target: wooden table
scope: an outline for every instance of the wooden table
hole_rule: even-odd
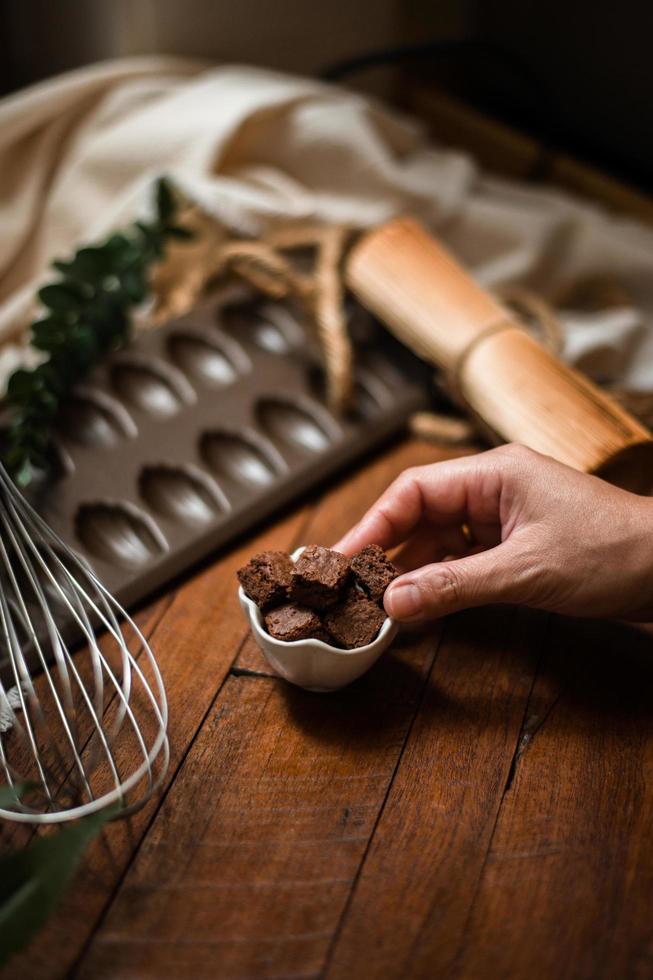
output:
[[[653,639],[640,631],[611,624],[577,622],[508,607],[471,611],[399,641],[366,677],[340,693],[323,696],[303,692],[272,676],[249,636],[236,601],[234,572],[254,550],[333,542],[403,468],[444,457],[433,447],[406,440],[246,539],[185,583],[178,584],[140,615],[164,672],[170,704],[171,765],[162,795],[129,823],[113,824],[92,847],[77,880],[39,939],[3,975],[33,980],[71,975],[82,978],[364,978],[643,978],[653,976]]]

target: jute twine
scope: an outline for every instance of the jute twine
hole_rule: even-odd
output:
[[[531,291],[519,286],[503,286],[492,291],[498,298],[518,316],[520,323],[533,333],[544,347],[556,355],[560,352],[562,345],[562,333],[559,321],[554,309],[543,299]],[[460,417],[431,412],[421,412],[413,416],[410,422],[410,429],[415,435],[446,445],[462,445],[477,442],[480,438],[496,442],[496,435],[470,410],[467,415]],[[457,406],[466,411],[465,400],[462,395],[459,380],[464,363],[471,350],[493,333],[515,328],[515,321],[507,319],[498,322],[484,331],[466,348],[458,362],[446,378],[448,393]]]
[[[258,292],[277,300],[293,298],[303,308],[307,322],[314,330],[321,349],[326,380],[326,396],[330,409],[341,414],[348,407],[353,389],[354,358],[345,315],[341,264],[351,230],[343,225],[304,224],[282,227],[273,231],[263,240],[233,239],[212,231],[207,240],[203,232],[189,248],[176,247],[157,274],[154,285],[158,300],[154,318],[157,323],[186,311],[192,306],[207,283],[236,278],[245,282]],[[310,268],[305,272],[293,258],[298,253],[309,256]],[[201,216],[192,212],[183,215],[185,223],[194,226]]]
[[[322,354],[328,406],[336,413],[344,413],[350,402],[353,390],[354,354],[347,326],[342,271],[345,254],[353,233],[347,226],[310,223],[280,227],[259,240],[229,237],[213,219],[190,207],[183,217],[184,222],[198,231],[194,244],[175,247],[157,274],[154,285],[157,299],[153,322],[160,322],[185,312],[195,303],[207,284],[234,278],[244,281],[257,291],[275,300],[292,299],[300,305],[317,338]],[[539,295],[523,287],[506,286],[494,291],[498,298],[517,314],[519,320],[548,350],[557,355],[561,352],[563,336],[556,309]],[[441,444],[457,445],[475,443],[485,434],[479,419],[421,411],[412,417],[410,428],[414,434]],[[624,303],[623,289],[609,287],[603,279],[574,285],[586,301],[597,302],[596,308],[616,302]],[[648,425],[653,424],[653,395],[638,395],[614,389],[612,394],[627,408]]]

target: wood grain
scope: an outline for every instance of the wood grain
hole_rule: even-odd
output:
[[[396,445],[218,560],[175,591],[151,637],[166,678],[171,711],[172,764],[162,797],[130,822],[113,825],[91,849],[77,881],[36,943],[1,974],[3,978],[199,978],[453,978],[644,978],[653,975],[653,849],[650,843],[653,797],[652,635],[615,625],[576,623],[506,606],[461,614],[434,630],[409,634],[362,679],[344,691],[323,697],[294,689],[273,676],[252,645],[236,602],[234,571],[254,549],[332,542],[402,468],[439,458],[435,448],[411,441]]]
[[[69,976],[122,978],[161,977],[411,977],[605,980],[653,977],[653,779],[653,708],[650,697],[653,638],[617,625],[576,623],[534,615],[503,609],[463,615],[448,623],[435,658],[436,637],[414,637],[348,691],[325,699],[293,691],[274,678],[245,631],[234,598],[233,571],[255,547],[290,547],[314,532],[327,544],[401,468],[438,457],[436,452],[407,442],[362,469],[334,489],[254,536],[163,599],[167,612],[152,640],[165,673],[170,701],[173,761],[163,798],[128,824],[115,824],[91,850],[70,894],[32,948],[1,973],[2,977],[54,980]],[[549,166],[554,179],[647,219],[653,206],[554,154],[493,128],[439,97],[419,101],[420,113],[505,172],[522,174]],[[14,843],[14,830],[4,825],[0,844]]]
[[[154,631],[151,642],[165,680],[170,710],[171,761],[163,792],[170,785],[234,659],[245,634],[245,626],[234,598],[234,577],[236,568],[245,561],[253,546],[252,541],[248,541],[180,588]],[[159,800],[129,820],[112,824],[90,848],[81,872],[39,938],[24,955],[17,957],[2,976],[35,979],[64,976],[82,952],[149,825]],[[290,547],[306,518],[306,510],[300,509],[261,534],[254,545],[258,548]]]
[[[546,978],[643,978],[653,976],[653,848],[650,841],[653,822],[653,709],[653,637],[625,626],[555,620],[551,637],[530,702],[514,781],[504,800],[467,931],[459,953],[457,977],[487,976]],[[433,953],[429,936],[424,935],[417,953],[418,975],[427,976]]]
[[[402,978],[415,976],[415,951],[424,935],[430,938],[427,976],[450,976],[507,783],[545,633],[542,618],[528,612],[498,608],[458,616],[450,622],[426,692],[344,922],[331,953],[328,977]]]
[[[272,976],[313,974],[321,968],[378,817],[435,650],[436,638],[431,636],[380,662],[370,674],[347,690],[327,697],[313,695],[269,678],[231,677],[214,707],[170,795],[166,801],[104,925],[96,937],[79,975],[84,978],[123,976],[155,977]]]
[[[226,699],[238,679],[240,688],[249,691],[245,681],[255,684],[253,706],[263,695],[262,683],[271,683],[271,720],[260,722],[257,708],[243,720],[244,729],[270,724],[274,735],[269,745],[264,733],[255,736],[252,745],[239,730],[235,741],[249,747],[250,757],[240,759],[245,775],[236,764],[231,778],[235,783],[229,812],[218,818],[240,832],[246,811],[284,805],[294,819],[292,800],[310,811],[321,800],[328,804],[333,792],[338,803],[323,813],[328,825],[336,809],[339,814],[360,804],[357,794],[362,788],[372,817],[382,804],[400,752],[403,737],[416,709],[416,693],[423,682],[435,652],[437,634],[430,634],[404,651],[410,665],[405,672],[399,659],[387,657],[385,672],[373,672],[358,685],[326,699],[295,690],[282,682],[242,676],[231,679],[223,695]],[[203,930],[198,936],[192,929],[188,941],[178,932],[175,952],[176,968],[197,974],[202,958],[201,949],[212,943],[211,935],[219,925],[220,961],[225,977],[244,968],[257,975],[270,951],[266,935],[276,933],[274,927],[261,934],[262,922],[279,914],[279,907],[294,907],[292,899],[274,890],[274,869],[280,861],[287,876],[289,859],[294,877],[309,883],[324,857],[329,830],[315,831],[315,818],[320,826],[322,810],[318,809],[318,817],[309,819],[308,829],[299,820],[300,849],[291,861],[284,851],[281,858],[267,852],[281,842],[268,840],[264,832],[255,834],[261,841],[257,850],[236,853],[230,875],[246,884],[250,873],[255,875],[252,888],[256,888],[258,869],[272,861],[271,886],[259,901],[260,914],[251,916],[250,897],[238,912],[230,895],[227,901],[235,916],[232,928],[193,903]],[[302,543],[330,543],[355,522],[362,512],[407,465],[429,462],[443,455],[424,443],[407,441],[326,494],[304,526]],[[81,976],[96,976],[107,957],[110,971],[147,975],[145,961],[150,962],[157,940],[168,928],[142,919],[142,933],[137,940],[130,889],[132,880],[140,881],[140,858],[124,885],[115,902],[106,927],[99,930],[81,967]],[[172,851],[161,850],[153,861],[143,867],[148,891],[157,891],[158,868],[182,861],[191,876],[188,886],[162,897],[163,923],[170,923],[180,912],[185,902],[194,902],[193,876],[206,860],[204,849],[193,862],[190,838],[179,828],[166,840]],[[325,913],[332,927],[315,938],[323,956],[338,922],[358,863],[362,859],[374,820],[355,842],[346,839],[349,882],[332,888]],[[208,754],[200,766],[200,789],[211,797],[220,795],[224,771],[212,769],[208,756],[215,754],[217,767],[221,760],[213,747],[222,740],[210,736],[207,750],[203,729],[196,749]],[[288,951],[280,940],[275,946],[274,971],[290,956],[297,970],[296,958],[302,950],[309,973],[316,953],[314,943],[304,933],[300,941],[288,926]],[[372,748],[384,746],[374,718],[388,714],[392,705],[399,702],[396,732],[385,759],[375,755]],[[222,848],[208,880],[222,888],[222,871],[230,848]],[[239,722],[221,696],[212,709],[220,719],[223,709],[231,719],[228,732]],[[304,733],[297,723],[309,724],[314,715],[326,732],[317,737]],[[153,962],[151,975],[167,975],[167,954]],[[211,812],[205,796],[191,805],[192,812]],[[364,751],[371,755],[372,779],[365,778]],[[246,669],[238,659],[236,670],[270,670],[259,662]],[[301,906],[307,897],[303,890],[293,897]],[[125,940],[124,920],[130,923],[131,936]],[[252,797],[251,780],[260,788],[260,794]],[[271,783],[262,777],[273,769],[276,775]],[[167,800],[159,819],[169,819]],[[182,808],[180,822],[187,820],[187,808]],[[340,860],[331,854],[326,864]],[[192,755],[183,769],[194,765]],[[184,923],[194,918],[184,912]],[[172,802],[173,812],[179,811],[178,803]],[[292,705],[299,717],[293,718]],[[242,796],[241,808],[235,802]],[[282,752],[280,762],[275,753]]]
[[[306,540],[303,530],[315,506],[314,500],[287,515],[255,538],[244,539],[238,547],[179,588],[150,640],[165,678],[170,710],[171,764],[163,792],[171,785],[248,633],[237,602],[235,572],[253,551],[271,548],[290,550]],[[153,807],[147,808],[128,823],[113,824],[92,848],[76,882],[40,939],[25,955],[16,958],[2,976],[39,978],[62,977],[80,957],[151,822]],[[411,462],[425,462],[441,456],[433,447],[413,440],[391,448],[324,494],[322,516],[314,527],[312,540],[330,541],[356,519],[378,492]],[[340,525],[333,521],[333,513],[339,514]]]

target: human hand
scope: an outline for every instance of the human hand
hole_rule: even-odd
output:
[[[509,445],[477,455],[406,470],[390,486],[356,526],[335,547],[348,555],[373,542],[386,549],[402,545],[395,561],[402,573],[387,589],[384,602],[387,614],[400,621],[419,622],[468,608],[498,602],[517,603],[570,615],[653,621],[653,500],[623,491],[597,478],[574,470],[524,447]]]

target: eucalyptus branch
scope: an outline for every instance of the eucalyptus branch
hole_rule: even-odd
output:
[[[47,313],[31,325],[30,345],[49,356],[33,370],[20,369],[13,373],[8,381],[7,400],[14,410],[5,462],[14,479],[22,487],[30,483],[35,471],[48,470],[51,457],[51,432],[63,399],[106,355],[122,346],[130,336],[132,311],[147,298],[149,291],[148,274],[152,266],[163,257],[168,239],[187,239],[193,237],[190,230],[175,223],[177,203],[168,183],[162,178],[156,184],[156,217],[150,222],[137,222],[122,233],[113,234],[102,243],[80,248],[71,259],[52,263],[59,274],[59,280],[40,288],[38,296]]]

